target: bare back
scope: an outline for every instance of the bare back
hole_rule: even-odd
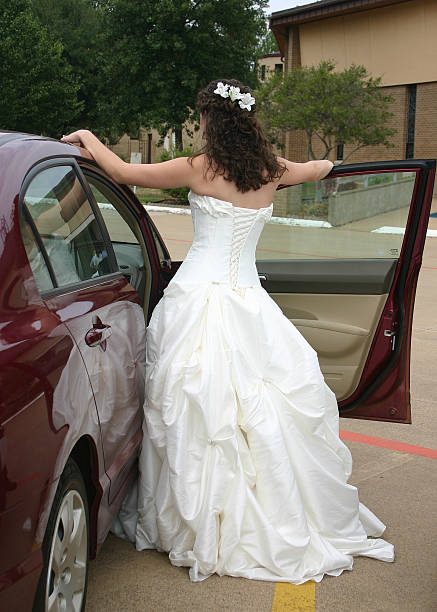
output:
[[[332,162],[324,160],[302,163],[294,163],[282,158],[277,158],[285,165],[286,170],[281,178],[270,182],[256,190],[250,190],[244,193],[238,190],[234,182],[227,181],[220,175],[213,176],[212,172],[207,170],[206,155],[201,155],[193,159],[193,171],[190,180],[190,188],[199,195],[205,195],[229,202],[238,207],[256,209],[268,207],[273,200],[276,190],[280,184],[291,185],[307,181],[317,180],[327,174],[332,167]]]
[[[196,194],[209,196],[232,203],[235,206],[256,209],[268,207],[271,203],[280,180],[262,186],[257,190],[251,190],[243,193],[237,189],[235,183],[226,180],[220,175],[213,176],[211,171],[206,172],[206,158],[203,154],[193,159],[193,175],[190,187]]]

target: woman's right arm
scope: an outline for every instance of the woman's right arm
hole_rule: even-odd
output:
[[[117,183],[163,189],[183,187],[191,187],[198,173],[189,162],[187,157],[181,157],[162,162],[149,164],[143,163],[137,164],[125,162],[107,147],[89,130],[78,130],[60,138],[61,141],[84,147],[101,168]]]
[[[314,182],[323,178],[329,173],[334,165],[330,160],[314,160],[303,163],[292,162],[284,158],[278,157],[278,161],[286,166],[286,170],[282,176],[279,182],[285,185],[292,185],[307,182]]]

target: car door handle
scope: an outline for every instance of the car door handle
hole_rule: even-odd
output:
[[[85,338],[85,342],[89,347],[93,347],[100,346],[102,351],[106,351],[107,339],[111,336],[112,332],[111,326],[104,324],[98,316],[94,314],[93,319],[93,327],[86,333]]]

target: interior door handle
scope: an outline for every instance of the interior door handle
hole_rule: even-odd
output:
[[[85,338],[85,342],[89,347],[93,347],[100,346],[102,351],[106,351],[107,343],[107,338],[111,337],[112,331],[111,326],[104,324],[101,320],[97,315],[93,315],[93,327],[86,333]]]

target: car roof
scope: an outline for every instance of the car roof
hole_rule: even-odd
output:
[[[0,127],[0,153],[10,153],[9,149],[12,147],[15,155],[23,147],[26,153],[30,164],[29,152],[33,151],[34,162],[38,161],[39,157],[57,157],[61,156],[74,157],[78,159],[84,158],[94,164],[97,163],[88,155],[84,155],[84,149],[79,148],[76,144],[64,142],[59,139],[47,136],[24,132],[2,129]]]
[[[54,142],[58,142],[60,140],[46,136],[33,134],[29,133],[14,131],[10,130],[0,129],[0,146],[12,141],[21,140],[48,140]]]

